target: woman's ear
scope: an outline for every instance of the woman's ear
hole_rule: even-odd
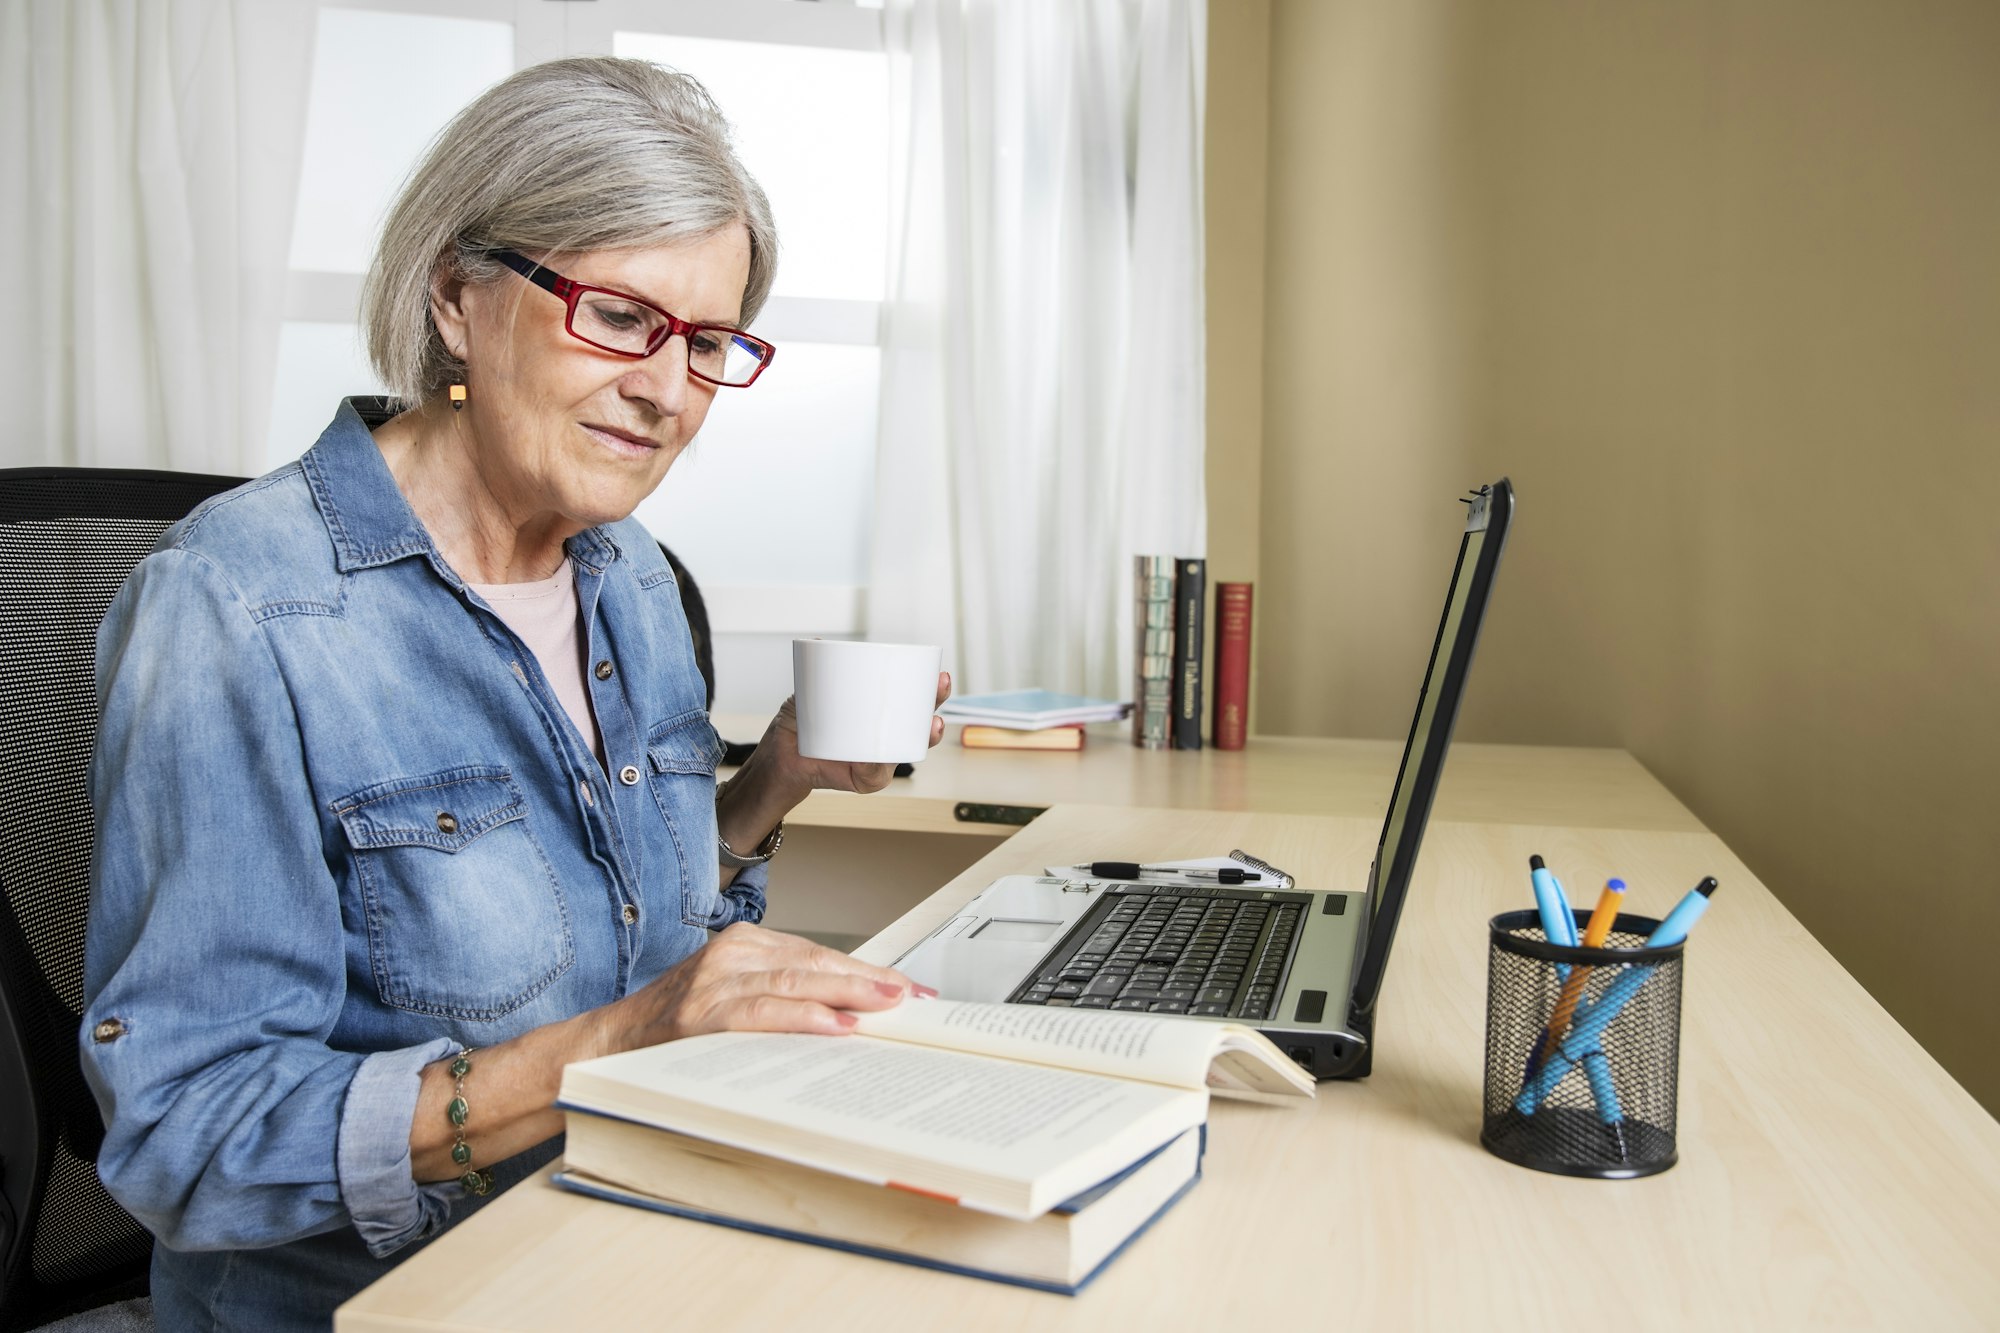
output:
[[[465,361],[469,344],[469,319],[466,304],[468,285],[449,265],[441,265],[433,278],[430,291],[430,309],[434,324],[448,352],[461,363]]]

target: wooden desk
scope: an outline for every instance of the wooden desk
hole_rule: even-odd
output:
[[[1132,747],[1127,723],[1092,726],[1084,750],[1066,753],[967,750],[958,743],[956,726],[911,776],[874,795],[818,791],[787,818],[790,825],[992,836],[1012,832],[1012,826],[958,818],[954,811],[965,802],[1036,808],[1081,802],[1133,807],[1359,816],[1379,820],[1385,812],[1403,742],[1255,736],[1242,751],[1159,752]],[[1702,823],[1625,750],[1455,743],[1451,751],[1433,818],[1469,822],[1517,822],[1697,832]],[[726,713],[715,718],[721,732],[732,739],[753,740],[762,734],[764,720]]]
[[[1070,1300],[582,1200],[537,1179],[517,1188],[342,1308],[335,1325],[346,1333],[428,1329],[987,1330],[1430,1328],[1989,1327],[2000,1321],[2000,1127],[1905,1034],[1710,833],[1445,822],[1431,827],[1382,1000],[1374,1077],[1324,1086],[1310,1109],[1215,1105],[1205,1181],[1082,1295]],[[1632,881],[1638,909],[1659,908],[1710,872],[1724,887],[1689,947],[1683,1019],[1680,1164],[1657,1178],[1619,1183],[1568,1180],[1504,1164],[1478,1147],[1487,918],[1530,903],[1524,862],[1539,850],[1577,887],[1616,871]],[[1152,858],[1252,845],[1305,876],[1359,880],[1379,830],[1373,819],[1078,807],[1054,808],[869,943],[864,956],[890,960],[995,876],[1073,858],[1108,829]]]

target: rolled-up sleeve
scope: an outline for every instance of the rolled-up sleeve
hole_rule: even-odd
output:
[[[761,923],[766,911],[766,898],[769,875],[769,862],[765,862],[742,868],[731,883],[721,888],[716,909],[707,924],[710,930],[719,930],[737,922]]]
[[[341,1195],[357,1230],[373,1255],[382,1257],[441,1228],[460,1189],[456,1183],[420,1186],[415,1183],[408,1145],[424,1066],[462,1050],[456,1043],[441,1040],[426,1046],[373,1054],[363,1060],[349,1086],[339,1121],[337,1165]]]
[[[167,1245],[179,1249],[259,1248],[352,1224],[379,1255],[438,1229],[455,1186],[419,1187],[411,1174],[408,1145],[420,1067],[456,1049],[446,1040],[376,1054],[336,1049],[331,1041],[348,985],[342,899],[327,860],[292,701],[260,624],[219,571],[197,554],[170,549],[148,557],[117,597],[98,635],[98,688],[102,722],[90,780],[97,816],[81,1042],[82,1066],[107,1121],[98,1167],[108,1190]]]

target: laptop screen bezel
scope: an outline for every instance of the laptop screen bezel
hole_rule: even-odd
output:
[[[1368,936],[1350,998],[1350,1015],[1358,1021],[1369,1017],[1378,998],[1392,943],[1443,768],[1499,560],[1511,523],[1514,490],[1505,476],[1485,489],[1485,534],[1469,574],[1464,560],[1477,519],[1469,519],[1461,538],[1439,623],[1370,873]],[[1437,667],[1444,649],[1444,670],[1438,684],[1438,700],[1427,735],[1417,734]],[[1408,778],[1411,800],[1395,849],[1386,846],[1396,815],[1396,802]],[[1464,609],[1448,646],[1452,607],[1461,577],[1470,577]]]

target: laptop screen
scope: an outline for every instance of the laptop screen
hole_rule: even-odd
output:
[[[1371,916],[1368,937],[1352,1000],[1355,1015],[1364,1015],[1373,1009],[1464,689],[1465,677],[1511,517],[1513,498],[1511,484],[1504,479],[1474,494],[1454,569],[1373,865],[1368,887]]]

